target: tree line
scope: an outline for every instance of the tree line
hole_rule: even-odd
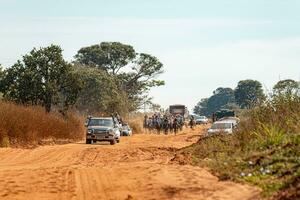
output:
[[[249,109],[263,103],[268,97],[273,98],[277,96],[286,95],[290,96],[293,95],[300,95],[300,83],[294,80],[290,79],[282,80],[278,82],[274,85],[273,90],[269,94],[265,94],[262,88],[262,84],[256,80],[252,80],[248,79],[239,81],[235,89],[229,88],[220,87],[213,91],[213,95],[208,98],[204,98],[199,101],[193,110],[195,114],[201,115],[210,116],[215,112],[221,109],[234,109],[232,110],[241,109]]]
[[[55,45],[51,45],[47,47],[38,48],[34,48],[27,54],[10,67],[4,69],[0,67],[0,92],[4,100],[14,101],[19,104],[28,105],[39,105],[44,107],[46,112],[50,112],[54,108],[63,114],[72,108],[84,113],[110,113],[114,112],[125,113],[139,109],[143,103],[151,101],[148,95],[149,90],[153,87],[164,85],[164,81],[157,79],[158,75],[163,73],[163,65],[156,57],[149,54],[141,53],[136,52],[132,46],[118,42],[102,42],[102,43],[86,47],[79,49],[72,62],[68,62],[63,58],[61,46]]]

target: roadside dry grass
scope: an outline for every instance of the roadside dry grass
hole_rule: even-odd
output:
[[[39,107],[27,107],[1,101],[0,102],[0,146],[4,147],[13,146],[30,146],[40,144],[45,140],[51,140],[53,143],[57,140],[75,140],[82,139],[84,131],[83,122],[79,117],[73,114],[69,113],[65,119],[60,114],[56,113],[52,113],[46,114],[43,108]]]
[[[143,115],[138,113],[137,114],[133,114],[129,116],[128,116],[125,118],[125,122],[129,124],[129,125],[132,129],[134,134],[139,134],[144,132],[143,125]]]
[[[273,199],[300,199],[300,98],[295,96],[291,97],[274,97],[265,104],[250,111],[248,117],[242,121],[239,129],[234,135],[227,135],[221,134],[206,138],[202,138],[195,144],[179,151],[182,155],[188,156],[193,164],[205,167],[209,167],[221,180],[233,180],[241,182],[246,182],[261,187],[263,191],[262,197]]]

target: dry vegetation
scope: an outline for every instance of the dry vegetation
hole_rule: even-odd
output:
[[[125,119],[125,122],[129,124],[129,125],[132,129],[134,134],[138,134],[143,133],[144,129],[143,128],[143,119],[144,115],[143,114],[135,113],[137,114],[133,114],[129,116]]]
[[[4,147],[11,146],[24,146],[41,144],[45,140],[50,140],[54,141],[63,140],[68,140],[72,141],[82,139],[84,131],[83,123],[81,119],[75,115],[69,113],[65,119],[59,114],[54,112],[46,114],[43,108],[37,106],[35,107],[27,107],[4,102],[0,101],[0,146]]]
[[[300,97],[282,96],[270,99],[267,103],[255,109],[248,113],[248,117],[241,124],[239,130],[233,135],[222,135],[222,134],[200,139],[199,142],[187,148],[181,150],[181,153],[186,156],[190,156],[191,162],[196,165],[207,166],[223,180],[229,179],[243,182],[247,182],[260,187],[264,190],[261,196],[273,199],[300,199]]]

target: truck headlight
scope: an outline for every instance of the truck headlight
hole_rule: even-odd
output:
[[[92,134],[94,132],[93,129],[88,129],[87,132],[88,134]]]

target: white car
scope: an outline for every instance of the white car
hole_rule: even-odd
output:
[[[235,117],[225,117],[220,119],[217,121],[228,122],[233,123],[234,127],[235,127],[239,124],[240,120],[239,118]]]
[[[205,116],[197,116],[195,120],[196,122],[196,124],[207,124],[208,122],[208,118]]]
[[[213,135],[213,134],[222,132],[227,134],[231,134],[233,133],[234,125],[232,122],[228,121],[218,121],[214,123],[213,123],[211,127],[211,128],[208,129],[207,135]]]
[[[131,136],[132,134],[132,130],[129,126],[128,124],[123,124],[121,134],[123,136]]]

